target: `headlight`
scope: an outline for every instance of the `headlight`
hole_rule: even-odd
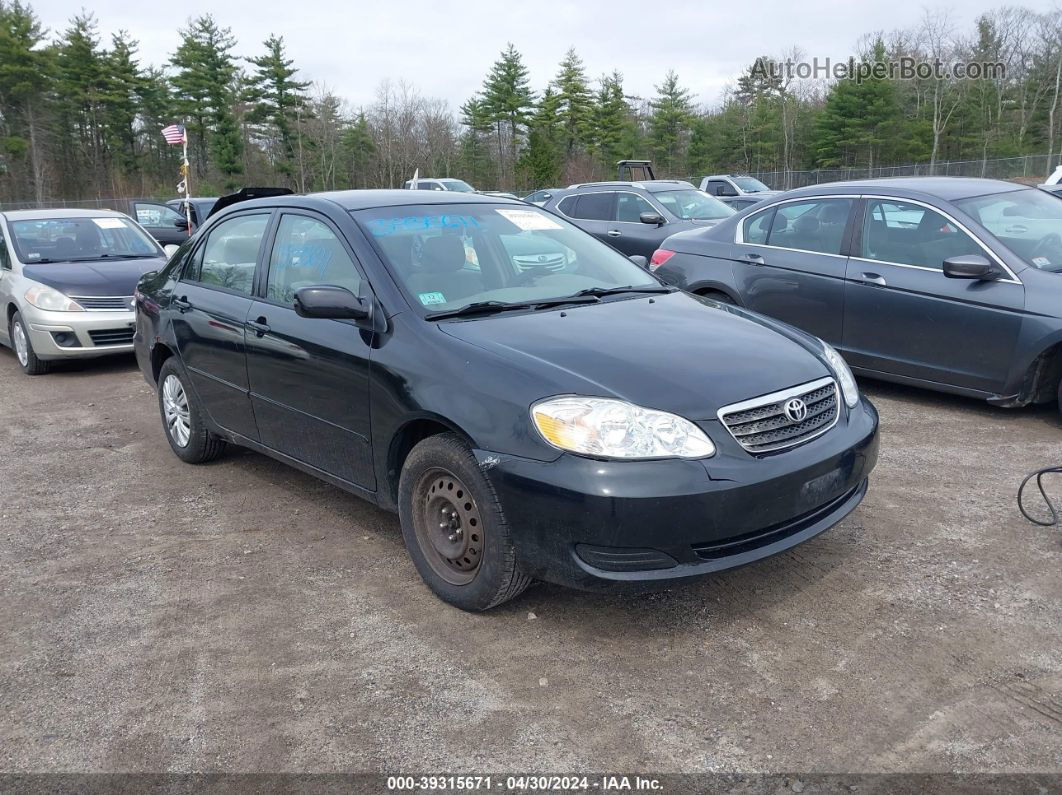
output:
[[[38,309],[49,311],[85,311],[83,307],[62,293],[52,288],[44,286],[36,286],[29,289],[25,294],[25,300]]]
[[[839,353],[827,343],[822,342],[825,357],[839,382],[846,405],[850,408],[854,408],[859,400],[858,386],[850,369]]]
[[[616,399],[570,396],[544,400],[532,406],[531,413],[534,425],[547,442],[560,449],[586,455],[618,459],[699,458],[714,455],[715,447],[711,440],[693,423],[679,416],[638,406]]]

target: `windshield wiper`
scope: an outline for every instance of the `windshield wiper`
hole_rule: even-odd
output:
[[[670,287],[662,285],[647,285],[636,287],[629,285],[609,288],[597,287],[588,288],[577,292],[572,297],[586,296],[603,297],[601,296],[629,293],[645,293],[654,294],[675,292],[677,288]]]
[[[149,258],[157,255],[147,254],[101,254],[100,256],[94,257],[71,258],[63,261],[70,262],[93,262],[102,261],[110,259],[132,259]]]
[[[428,320],[435,320],[453,317],[471,316],[485,314],[492,314],[513,309],[522,309],[533,308],[535,304],[531,302],[503,302],[490,300],[488,301],[477,301],[455,309],[433,312],[426,315]]]

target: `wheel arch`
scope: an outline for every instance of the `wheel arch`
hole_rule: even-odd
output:
[[[410,452],[417,444],[427,438],[444,433],[454,433],[464,440],[470,447],[475,447],[473,440],[465,431],[448,419],[436,414],[421,414],[407,418],[391,435],[387,448],[384,481],[385,489],[381,489],[381,497],[388,501],[390,506],[397,506],[399,480],[404,463]]]
[[[1014,405],[1020,406],[1032,403],[1046,403],[1058,398],[1059,385],[1062,380],[1062,332],[1040,342],[1039,350],[1025,369],[1020,389]]]
[[[744,306],[736,292],[728,285],[714,281],[700,281],[689,287],[687,291],[695,295],[704,296],[714,293],[721,293],[725,295],[738,306]]]
[[[162,367],[166,360],[175,355],[174,351],[164,343],[159,342],[152,347],[150,357],[152,379],[155,384],[158,384],[159,375]]]

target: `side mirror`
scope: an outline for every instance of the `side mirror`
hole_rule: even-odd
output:
[[[633,263],[644,269],[648,269],[648,261],[646,257],[641,255],[632,255],[628,257]]]
[[[301,288],[296,291],[294,306],[296,312],[300,317],[315,318],[364,320],[370,317],[371,312],[370,305],[343,287],[324,285]]]
[[[995,265],[982,255],[972,255],[960,255],[948,258],[943,263],[943,272],[946,277],[957,279],[982,280],[995,280],[1000,274]]]
[[[641,223],[659,226],[665,225],[666,221],[660,214],[652,212],[644,212],[640,214],[639,219]]]
[[[185,230],[189,230],[189,224],[187,219],[182,218],[174,221],[174,227],[180,229]]]
[[[179,246],[172,244],[168,244],[163,246],[163,250],[168,258],[174,256],[172,255],[179,250]]]

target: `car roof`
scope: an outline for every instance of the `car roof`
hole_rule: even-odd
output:
[[[2,214],[10,221],[95,217],[129,217],[122,213],[114,210],[63,208],[42,208],[38,209],[29,209],[6,211]]]
[[[351,211],[396,206],[462,204],[503,204],[527,207],[526,203],[520,200],[474,193],[464,193],[441,191],[425,191],[402,189],[369,189],[325,192],[309,194],[294,194],[248,200],[231,206],[235,208],[272,207],[280,205],[286,206],[312,208],[327,203],[337,206],[344,210]]]
[[[660,192],[684,187],[689,188],[695,188],[693,184],[683,180],[662,180],[626,181],[609,181],[571,184],[567,190],[577,191],[584,189],[610,189],[627,188],[642,189],[648,192]]]
[[[998,180],[978,178],[924,176],[920,177],[904,177],[882,178],[826,183],[790,191],[787,195],[820,195],[824,193],[863,193],[875,191],[884,191],[891,194],[915,197],[931,197],[949,201],[1010,191],[1028,189],[1026,185]]]

